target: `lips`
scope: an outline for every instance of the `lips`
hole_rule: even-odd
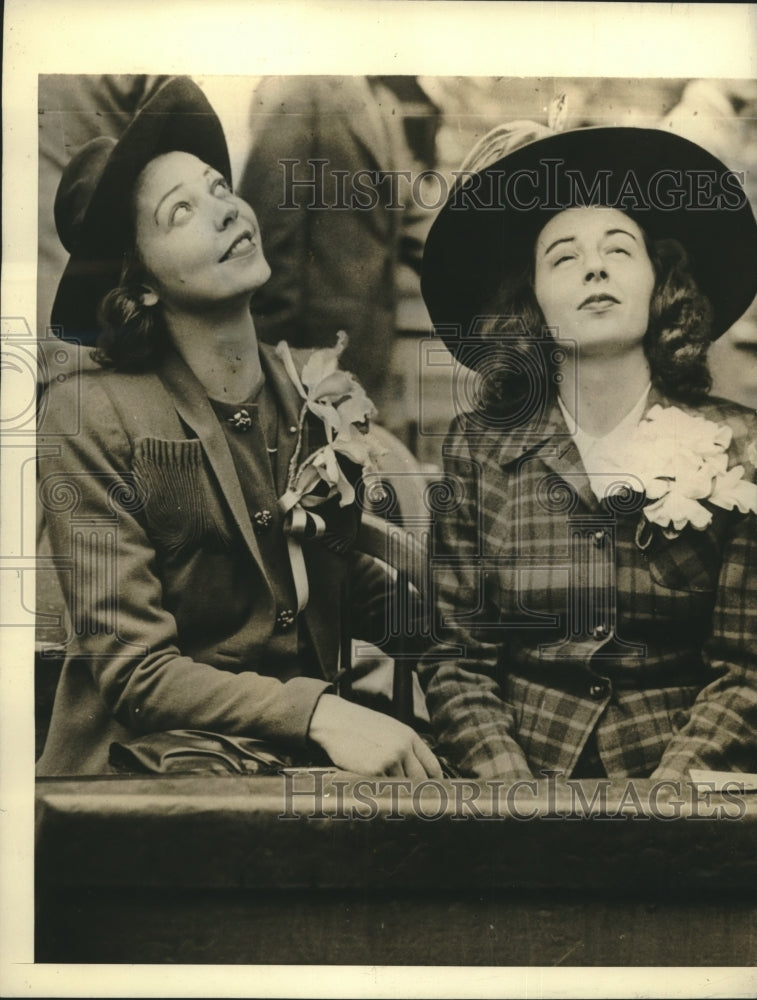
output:
[[[594,294],[589,296],[579,305],[578,309],[585,309],[589,311],[602,311],[613,305],[620,304],[619,299],[609,294],[606,293],[602,294]]]
[[[246,230],[237,236],[220,259],[220,263],[241,257],[247,256],[256,249],[256,245],[254,241],[254,233],[250,230]]]

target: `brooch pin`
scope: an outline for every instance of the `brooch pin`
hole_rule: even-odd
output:
[[[252,419],[249,412],[243,408],[236,411],[232,416],[227,418],[227,422],[231,425],[232,429],[238,432],[246,432],[250,430],[252,426]]]
[[[264,509],[253,514],[253,524],[256,534],[263,534],[268,530],[272,522],[272,514],[270,510]]]

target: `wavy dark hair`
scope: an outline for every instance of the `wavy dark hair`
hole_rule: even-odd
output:
[[[101,329],[93,354],[96,361],[104,367],[127,372],[142,372],[154,370],[167,352],[170,342],[169,333],[158,306],[148,307],[143,304],[142,299],[149,274],[136,249],[132,248],[124,254],[124,261],[118,285],[106,294],[99,305],[98,314]]]
[[[644,351],[650,366],[652,382],[668,396],[683,403],[696,404],[706,397],[712,384],[706,357],[711,341],[712,310],[709,301],[699,289],[690,271],[686,252],[679,242],[672,239],[651,240],[645,235],[646,248],[655,272],[655,283],[650,304],[649,323],[643,342]],[[535,294],[533,268],[533,264],[505,280],[484,310],[488,317],[479,328],[481,338],[492,343],[492,353],[479,384],[479,397],[483,408],[498,414],[517,414],[519,410],[527,411],[535,392],[541,392],[540,399],[551,400],[556,396],[558,383],[556,354],[559,344],[549,333]]]

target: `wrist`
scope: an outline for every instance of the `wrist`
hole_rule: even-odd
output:
[[[308,739],[322,748],[322,741],[333,725],[334,716],[338,709],[339,699],[337,695],[326,690],[321,695],[315,704],[308,728]]]

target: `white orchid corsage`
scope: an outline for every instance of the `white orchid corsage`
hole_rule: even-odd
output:
[[[348,344],[345,331],[339,331],[334,348],[323,348],[313,351],[298,375],[289,346],[285,341],[280,341],[275,350],[303,401],[300,413],[296,446],[289,466],[287,489],[280,502],[285,511],[299,504],[306,507],[315,507],[337,495],[341,507],[355,502],[355,490],[340,465],[338,456],[343,456],[367,472],[375,471],[376,462],[383,452],[369,429],[369,421],[376,413],[375,407],[354,375],[339,368],[339,358]],[[326,443],[301,461],[304,427],[309,413],[320,419],[325,431]],[[326,488],[317,489],[323,483]]]
[[[619,467],[639,481],[648,500],[652,501],[643,508],[643,514],[650,523],[659,525],[666,538],[676,538],[688,524],[698,531],[706,530],[712,519],[711,505],[729,510],[736,508],[742,513],[757,512],[757,486],[744,478],[744,468],[741,464],[728,469],[728,448],[731,442],[732,430],[728,425],[715,423],[697,415],[691,415],[674,406],[666,407],[655,405],[647,413],[626,446],[616,460]]]

